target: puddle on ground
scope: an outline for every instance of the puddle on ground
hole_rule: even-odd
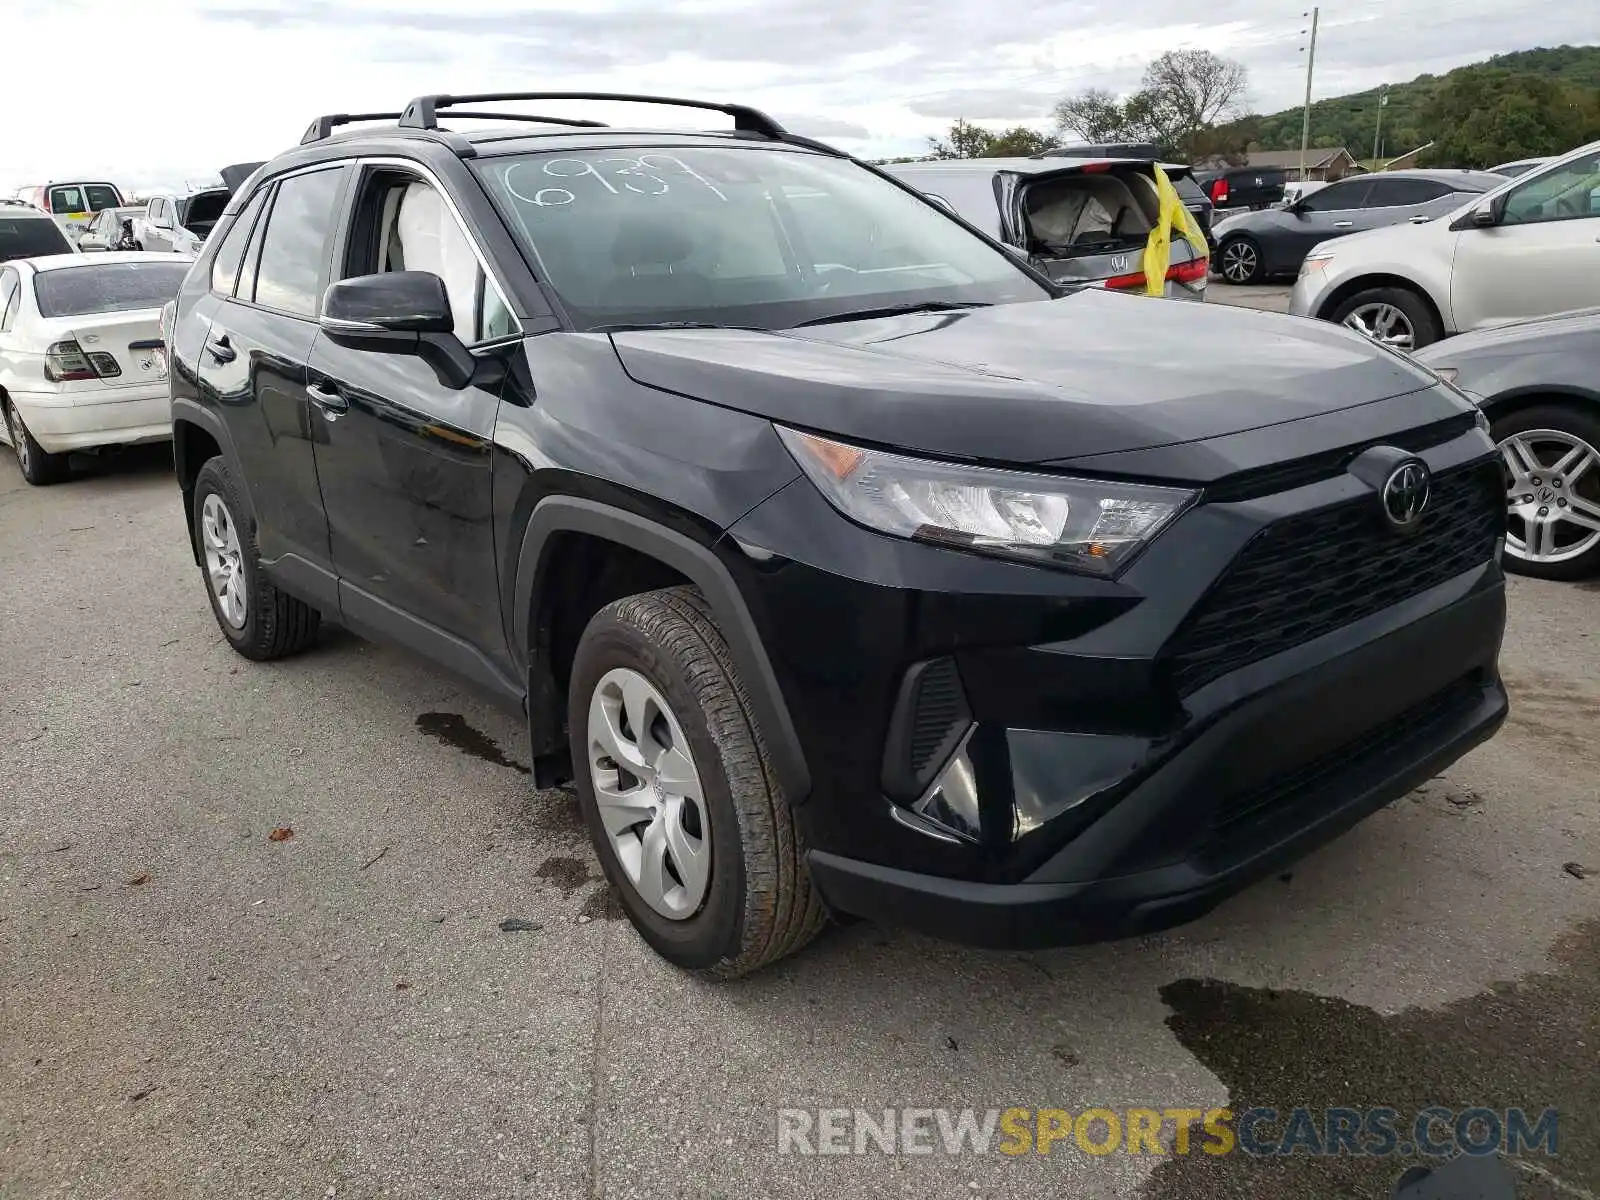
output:
[[[1593,1195],[1600,1191],[1600,920],[1581,925],[1555,946],[1555,969],[1506,983],[1436,1009],[1411,1009],[1392,1015],[1309,992],[1262,989],[1207,979],[1179,979],[1160,990],[1172,1012],[1166,1022],[1183,1046],[1227,1086],[1233,1113],[1260,1106],[1278,1110],[1389,1107],[1402,1114],[1396,1126],[1407,1141],[1413,1115],[1435,1104],[1456,1112],[1473,1107],[1525,1109],[1535,1121],[1545,1108],[1558,1109],[1558,1158],[1535,1154],[1523,1160],[1536,1170],[1514,1167],[1520,1200]],[[1146,1183],[1145,1196],[1162,1200],[1281,1200],[1285,1197],[1388,1198],[1401,1171],[1412,1164],[1437,1165],[1439,1159],[1339,1156],[1258,1157],[1236,1152],[1219,1157],[1193,1153],[1164,1159]],[[1283,1137],[1281,1121],[1261,1127],[1269,1140]]]
[[[439,712],[427,712],[416,717],[415,724],[421,732],[447,745],[495,765],[509,768],[525,775],[532,773],[529,767],[509,759],[495,740],[471,726],[458,714]]]

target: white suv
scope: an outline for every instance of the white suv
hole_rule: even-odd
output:
[[[1305,260],[1292,293],[1290,312],[1344,323],[1394,348],[1408,351],[1456,333],[1600,305],[1600,142],[1595,142],[1534,169],[1445,216],[1423,224],[1392,226],[1351,235],[1314,249]]]

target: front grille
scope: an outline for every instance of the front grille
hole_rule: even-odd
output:
[[[1478,702],[1483,693],[1483,673],[1475,671],[1355,739],[1307,763],[1290,774],[1221,802],[1213,816],[1211,843],[1215,843],[1257,821],[1263,820],[1335,776],[1355,769],[1388,753],[1391,749],[1456,716]]]
[[[1381,611],[1492,558],[1495,542],[1504,529],[1504,503],[1498,467],[1483,465],[1442,473],[1434,478],[1431,501],[1416,531],[1401,535],[1386,522],[1376,496],[1368,495],[1326,509],[1285,518],[1260,531],[1247,545],[1169,643],[1167,652],[1172,678],[1180,694],[1186,694],[1223,675]]]

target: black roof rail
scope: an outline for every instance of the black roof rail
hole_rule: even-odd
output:
[[[318,117],[308,127],[300,142],[302,146],[329,138],[335,127],[359,121],[396,120],[403,115],[395,112],[380,113],[331,114]]]
[[[528,100],[582,100],[652,104],[720,112],[733,117],[735,130],[780,140],[788,139],[788,132],[772,118],[759,110],[743,105],[638,94],[598,92],[509,92],[465,95],[436,94],[420,96],[410,101],[399,121],[400,127],[427,130],[438,130],[438,111],[468,103]]]
[[[499,120],[512,122],[538,123],[579,128],[608,128],[607,123],[596,120],[577,118],[564,118],[530,114],[522,114],[487,112],[452,111],[449,115],[451,119],[476,119]]]

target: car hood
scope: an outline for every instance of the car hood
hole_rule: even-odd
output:
[[[964,311],[897,316],[776,332],[731,329],[618,331],[611,336],[627,373],[642,384],[849,439],[971,461],[1035,463],[1183,443],[1315,417],[1430,387],[1433,376],[1339,325],[1216,306],[1178,303],[1087,289],[1060,299]]]
[[[1433,343],[1416,351],[1415,358],[1430,366],[1450,364],[1464,357],[1481,353],[1524,353],[1550,338],[1588,338],[1595,346],[1600,346],[1600,306],[1563,313],[1515,321],[1470,332]]]

